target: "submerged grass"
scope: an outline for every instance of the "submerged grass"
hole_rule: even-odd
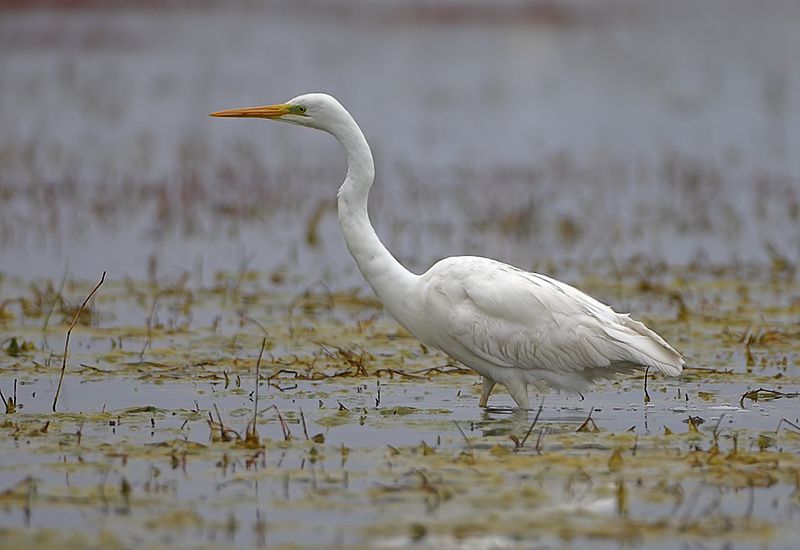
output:
[[[690,365],[680,380],[644,373],[594,388],[583,397],[546,395],[537,411],[511,413],[511,398],[499,391],[486,412],[478,408],[479,377],[416,342],[383,314],[374,299],[355,293],[337,293],[318,285],[296,295],[271,291],[270,274],[221,274],[212,288],[109,279],[96,297],[92,324],[68,327],[69,317],[47,307],[27,308],[32,287],[7,278],[2,287],[4,341],[0,353],[0,385],[6,413],[0,421],[0,538],[4,547],[64,548],[313,546],[455,548],[485,545],[504,548],[559,547],[570,542],[599,548],[646,542],[653,547],[712,542],[781,547],[795,539],[800,490],[800,421],[797,416],[800,353],[796,328],[798,285],[792,278],[744,274],[741,268],[661,274],[651,280],[634,265],[613,267],[613,276],[577,279],[583,288],[623,309],[632,309],[686,353]],[[50,343],[70,327],[75,329],[58,413],[49,409],[62,361]],[[88,284],[62,284],[64,296],[87,294]]]

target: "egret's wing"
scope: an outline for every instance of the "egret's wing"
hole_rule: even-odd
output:
[[[612,374],[614,370],[621,370],[640,365],[653,367],[671,375],[680,374],[683,359],[664,340],[640,323],[622,315],[573,287],[541,275],[525,272],[504,264],[481,258],[454,258],[436,265],[429,283],[432,290],[425,295],[434,321],[445,327],[453,346],[495,366],[536,370],[538,376],[545,371],[561,385],[576,374],[587,380]]]

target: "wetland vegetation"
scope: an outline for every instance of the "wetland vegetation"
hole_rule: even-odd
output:
[[[551,546],[589,539],[598,547],[630,543],[669,547],[674,540],[732,542],[754,546],[789,540],[800,503],[800,432],[797,411],[799,285],[784,273],[723,270],[642,275],[643,266],[632,266],[604,279],[599,263],[577,281],[597,296],[627,295],[630,304],[682,348],[690,363],[681,379],[635,376],[596,388],[584,397],[542,395],[541,412],[512,414],[510,397],[500,392],[489,410],[478,409],[479,377],[418,344],[381,313],[380,304],[364,293],[333,293],[321,287],[294,295],[276,291],[268,273],[218,273],[214,287],[190,288],[185,281],[106,281],[74,328],[58,412],[50,411],[61,365],[65,329],[94,283],[69,281],[62,287],[7,277],[2,281],[3,351],[0,384],[7,413],[2,421],[4,538],[10,545],[86,547],[179,545],[288,547],[321,544],[372,547],[503,547]]]

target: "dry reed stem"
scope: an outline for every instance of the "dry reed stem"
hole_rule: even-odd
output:
[[[65,372],[69,343],[71,332],[78,320],[88,302],[104,282],[106,274],[106,271],[104,271],[99,282],[88,295],[73,318],[66,335],[61,371],[57,388],[52,407],[52,411],[56,413],[57,402],[62,385]]]
[[[261,346],[256,366],[254,405],[252,425],[252,432],[255,436],[256,430],[256,425],[258,413],[259,390],[260,374],[260,366],[266,343],[266,337],[263,337]]]
[[[537,423],[539,419],[541,413],[543,409],[543,405],[544,399],[542,399],[542,403],[539,407],[533,421],[524,437],[520,443],[519,447],[522,448],[525,444],[530,435]]]

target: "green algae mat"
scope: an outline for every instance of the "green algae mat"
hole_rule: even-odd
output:
[[[594,265],[574,270],[568,281],[648,323],[687,356],[687,370],[676,380],[643,373],[595,387],[584,395],[532,394],[533,411],[514,412],[509,395],[497,390],[487,410],[479,409],[480,377],[416,342],[388,317],[367,292],[335,292],[320,284],[289,292],[264,272],[219,273],[209,288],[192,287],[185,278],[139,281],[109,275],[82,311],[80,306],[98,281],[28,281],[5,276],[0,282],[0,389],[3,401],[0,422],[0,548],[619,548],[646,544],[648,548],[790,548],[800,533],[800,290],[792,266],[662,269],[633,264],[627,267]],[[54,413],[53,404],[63,364],[64,378]],[[67,357],[64,362],[65,336],[74,318]]]

